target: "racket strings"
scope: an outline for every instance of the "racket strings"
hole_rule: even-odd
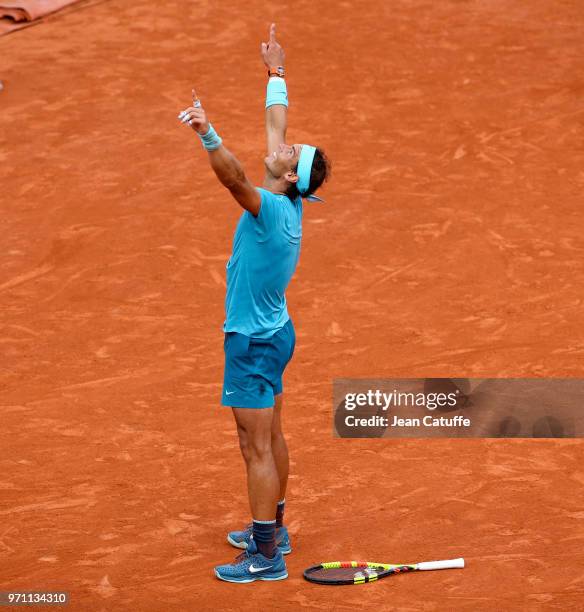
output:
[[[389,567],[384,564],[379,564],[368,562],[336,562],[324,563],[320,566],[310,568],[308,579],[322,583],[332,583],[330,584],[349,583],[360,584],[374,581],[381,577],[413,570],[414,566],[399,566]]]

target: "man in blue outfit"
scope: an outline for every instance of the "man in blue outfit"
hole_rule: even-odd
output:
[[[221,142],[193,90],[193,105],[181,113],[178,118],[196,131],[209,155],[210,164],[220,181],[244,209],[235,233],[232,254],[227,266],[226,319],[224,325],[225,367],[222,404],[232,408],[236,423],[241,451],[247,468],[247,480],[252,522],[245,530],[229,532],[227,539],[233,546],[246,550],[233,563],[215,567],[215,575],[224,581],[244,583],[260,580],[281,580],[288,576],[283,556],[292,550],[287,530],[283,523],[284,503],[289,467],[288,451],[281,427],[282,395],[282,375],[294,352],[295,331],[287,310],[285,291],[297,266],[302,235],[302,199],[317,200],[313,194],[329,176],[330,165],[322,150],[306,144],[285,144],[288,102],[284,68],[284,51],[276,40],[275,26],[271,24],[268,43],[262,43],[261,54],[268,71],[266,102],[267,155],[264,160],[266,171],[263,188],[255,188],[247,178],[240,163]]]

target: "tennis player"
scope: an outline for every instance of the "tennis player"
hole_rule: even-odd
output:
[[[229,544],[245,550],[233,563],[217,566],[214,572],[219,579],[231,582],[246,583],[258,580],[282,580],[289,576],[283,556],[292,550],[289,536],[283,521],[289,466],[288,450],[281,426],[283,398],[282,375],[294,352],[295,330],[288,313],[285,292],[298,263],[302,234],[303,199],[320,200],[313,194],[329,176],[330,165],[323,151],[307,144],[286,144],[288,98],[284,67],[285,53],[276,38],[275,24],[271,24],[268,42],[261,45],[261,54],[268,71],[266,110],[267,157],[263,158],[266,171],[262,189],[254,187],[245,174],[241,164],[222,142],[193,91],[193,106],[180,113],[179,119],[188,124],[196,131],[208,153],[210,164],[217,177],[243,209],[233,240],[233,251],[227,265],[226,319],[224,325],[225,365],[222,404],[232,408],[247,473],[247,485],[253,523],[241,531],[230,532],[227,537]]]

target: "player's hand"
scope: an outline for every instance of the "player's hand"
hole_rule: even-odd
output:
[[[178,116],[178,119],[183,123],[191,126],[193,130],[197,131],[199,134],[203,135],[209,130],[209,122],[207,118],[205,110],[202,107],[201,103],[196,94],[194,88],[192,91],[193,102],[193,106],[189,107],[181,112]]]
[[[261,52],[262,58],[267,68],[274,67],[284,66],[285,58],[284,50],[276,40],[276,27],[275,23],[272,23],[269,32],[269,42],[261,44]]]

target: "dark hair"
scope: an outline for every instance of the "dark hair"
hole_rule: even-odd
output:
[[[302,195],[305,197],[314,193],[326,181],[330,178],[331,170],[331,162],[322,149],[316,148],[313,162],[308,190]],[[297,188],[297,183],[290,183],[285,193],[291,200],[295,200],[300,194]],[[298,164],[292,169],[296,173],[298,168]]]

